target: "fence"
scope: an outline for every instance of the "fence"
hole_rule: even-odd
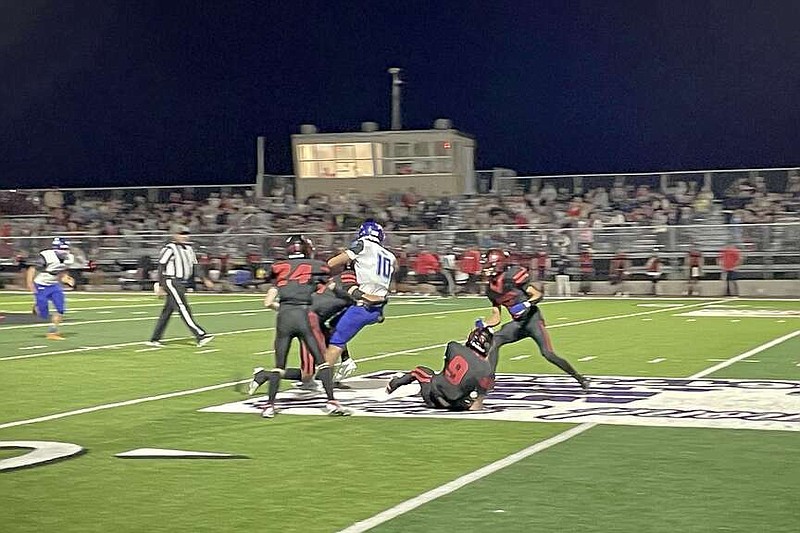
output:
[[[688,187],[698,191],[705,187],[712,189],[717,197],[736,196],[745,188],[751,187],[769,193],[784,193],[799,185],[800,167],[716,170],[658,172],[648,173],[580,174],[570,175],[516,176],[502,169],[475,172],[479,191],[484,192],[510,193],[519,191],[526,192],[537,191],[546,184],[550,184],[557,190],[565,190],[572,194],[581,194],[593,188],[601,187],[609,190],[615,185],[646,185],[652,190],[668,191],[682,182]]]
[[[399,252],[415,253],[426,249],[439,254],[460,252],[469,248],[487,249],[499,246],[526,257],[543,250],[551,254],[576,254],[584,247],[590,247],[595,255],[601,257],[624,251],[634,256],[648,256],[655,251],[666,255],[683,254],[693,245],[708,253],[715,253],[728,243],[736,243],[746,254],[776,258],[797,258],[800,254],[800,221],[791,223],[664,226],[621,226],[617,227],[556,229],[542,228],[497,228],[478,230],[406,231],[388,232],[386,246]],[[129,264],[146,255],[155,256],[161,246],[170,237],[164,233],[134,233],[118,236],[84,235],[67,235],[81,255],[101,264]],[[252,252],[268,257],[279,257],[283,249],[283,242],[289,234],[254,232],[192,236],[197,252],[214,257],[227,256],[237,261]],[[0,259],[9,264],[18,256],[32,256],[49,247],[52,236],[0,237]],[[352,232],[304,233],[314,241],[318,254],[326,255],[346,246],[354,237]]]

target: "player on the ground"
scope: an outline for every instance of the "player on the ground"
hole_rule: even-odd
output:
[[[469,335],[465,345],[455,341],[449,342],[445,352],[443,369],[438,374],[426,366],[418,366],[409,372],[391,379],[385,391],[390,394],[400,387],[417,381],[421,387],[420,394],[427,407],[457,411],[469,410],[474,411],[483,409],[484,399],[494,385],[494,369],[496,365],[487,358],[492,336],[492,329],[488,327],[474,329]],[[478,395],[471,399],[473,391]]]
[[[317,376],[322,383],[328,399],[325,409],[329,415],[349,415],[348,411],[342,408],[333,396],[333,367],[323,361],[324,342],[316,314],[311,311],[312,296],[318,285],[327,281],[329,271],[324,262],[313,259],[313,247],[310,241],[301,235],[294,235],[287,239],[287,259],[273,264],[267,280],[275,284],[268,292],[265,301],[265,306],[278,309],[274,346],[276,366],[268,372],[261,368],[255,369],[248,391],[251,395],[262,383],[269,382],[269,402],[262,412],[263,418],[272,418],[276,415],[275,400],[281,379],[300,380],[301,369],[287,369],[287,360],[291,341],[294,337],[306,343],[316,365]],[[279,308],[274,302],[277,296],[280,300]]]
[[[502,307],[506,307],[513,320],[507,323],[495,334],[490,348],[489,359],[496,367],[500,347],[505,344],[516,342],[525,338],[532,338],[546,359],[573,377],[585,390],[589,385],[589,380],[577,372],[568,361],[558,356],[553,349],[543,316],[537,305],[543,298],[542,292],[532,284],[528,270],[522,267],[507,264],[508,253],[499,249],[493,249],[488,251],[484,261],[484,272],[488,278],[486,294],[493,306],[492,315],[486,322],[478,321],[478,327],[496,327],[500,324]]]
[[[357,240],[352,243],[348,249],[330,259],[327,264],[331,268],[343,266],[352,261],[359,286],[350,293],[357,302],[343,313],[331,337],[325,356],[326,363],[332,365],[337,361],[343,352],[345,346],[363,327],[383,321],[383,309],[387,302],[387,297],[393,274],[396,268],[396,257],[382,245],[385,235],[382,226],[373,220],[366,220],[360,227]],[[356,368],[354,361],[349,366],[351,374]]]
[[[58,330],[66,310],[64,293],[62,283],[69,286],[74,286],[74,280],[67,272],[74,260],[73,255],[69,252],[70,244],[65,238],[53,238],[51,249],[47,249],[40,252],[36,266],[29,266],[26,273],[27,286],[34,296],[35,300],[34,311],[40,318],[45,319],[50,317],[49,303],[52,302],[56,311],[52,314],[51,321],[46,338],[50,340],[65,340]]]

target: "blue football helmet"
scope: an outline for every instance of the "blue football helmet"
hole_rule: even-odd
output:
[[[359,238],[366,237],[374,239],[382,244],[384,240],[385,236],[382,226],[373,220],[369,219],[362,223],[359,229],[358,236]]]
[[[65,238],[59,237],[55,237],[52,242],[52,249],[67,250],[70,248],[70,242]]]

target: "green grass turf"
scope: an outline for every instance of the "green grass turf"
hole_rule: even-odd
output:
[[[197,409],[244,398],[234,387],[1,429],[0,440],[58,440],[81,444],[89,453],[51,465],[0,474],[0,531],[221,531],[258,527],[270,531],[335,531],[568,428],[565,424],[454,420],[279,416],[272,422],[249,415],[197,413]],[[489,527],[502,531],[558,530],[617,531],[782,531],[796,502],[798,433],[601,426],[382,526],[386,531],[469,531]],[[150,295],[71,294],[64,342],[45,341],[45,326],[0,329],[0,424],[247,378],[253,366],[269,364],[272,356],[258,353],[271,349],[275,314],[261,311],[261,297],[190,295],[198,321],[213,333],[228,332],[204,348],[218,351],[200,354],[177,316],[167,332],[168,348],[142,352],[161,305]],[[551,301],[542,306],[556,349],[587,374],[686,376],[716,364],[708,359],[726,359],[797,329],[799,319],[741,319],[673,316],[685,311],[641,306],[666,301],[618,300]],[[465,337],[475,317],[488,315],[485,301],[479,299],[433,300],[396,299],[389,307],[386,323],[365,329],[350,346],[357,360],[415,348],[413,353],[360,362],[359,372],[441,365],[441,348],[430,347]],[[798,379],[797,338],[754,356],[760,363],[735,363],[717,374],[724,377]],[[121,460],[112,455],[138,447],[163,447],[245,454],[247,460]],[[500,372],[558,373],[539,356],[531,340],[503,348]],[[28,296],[0,294],[0,310],[25,310]],[[771,309],[798,309],[798,302],[735,302]],[[699,307],[712,302],[667,301]],[[0,449],[0,460],[21,452]],[[614,318],[587,324],[578,322],[606,317]]]

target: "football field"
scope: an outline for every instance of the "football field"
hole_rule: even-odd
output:
[[[444,344],[465,338],[477,316],[489,316],[486,299],[394,298],[387,308],[387,321],[367,328],[350,345],[359,370],[340,397],[356,414],[342,419],[320,416],[321,398],[292,390],[278,396],[283,411],[272,421],[258,416],[259,396],[249,400],[242,390],[254,366],[271,367],[275,316],[257,295],[188,295],[197,321],[217,338],[199,349],[176,314],[171,320],[164,349],[145,346],[162,304],[154,296],[130,292],[117,294],[69,294],[63,341],[46,341],[46,325],[0,322],[0,530],[4,532],[173,532],[265,531],[288,532],[381,531],[385,532],[536,531],[617,532],[797,532],[800,524],[800,301],[729,299],[551,299],[541,305],[556,351],[594,381],[590,391],[583,392],[540,356],[531,339],[502,348],[497,385],[483,413],[436,413],[423,408],[411,389],[387,398],[382,389],[388,375],[421,364],[440,370]],[[32,451],[8,444],[17,441],[61,442],[83,447],[83,453],[26,468],[2,469],[4,462]],[[232,454],[233,458],[115,457],[121,453],[146,448]],[[0,293],[0,312],[30,311],[30,295]]]

